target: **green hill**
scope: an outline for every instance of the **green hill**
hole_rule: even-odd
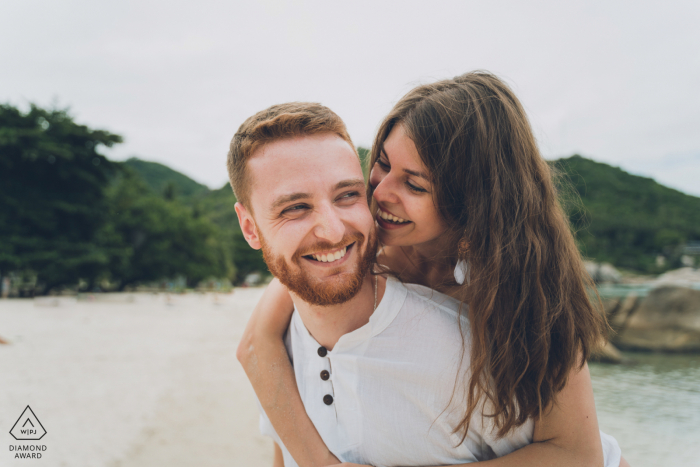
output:
[[[619,168],[574,155],[568,158],[556,160],[551,163],[567,176],[570,186],[580,198],[582,206],[569,205],[570,220],[577,231],[577,238],[583,254],[598,261],[608,261],[619,267],[650,273],[660,272],[668,268],[679,267],[682,247],[686,242],[700,240],[700,199],[661,185],[652,179],[630,174]],[[664,266],[657,266],[656,259],[660,255],[665,258]]]
[[[700,240],[700,199],[661,185],[652,179],[630,174],[618,168],[575,155],[550,162],[562,175],[561,192],[582,252],[586,258],[612,263],[616,266],[648,273],[656,273],[679,265],[682,246],[687,242]],[[242,238],[234,208],[235,198],[228,183],[217,190],[211,190],[180,173],[160,164],[130,158],[125,164],[135,169],[156,192],[163,193],[169,184],[173,185],[182,202],[190,206],[194,211],[210,220],[231,237],[236,266],[242,274],[260,267],[260,255],[249,249]],[[666,259],[664,266],[657,266],[656,259],[660,255]],[[367,158],[367,150],[360,148],[361,157]]]
[[[185,175],[164,165],[132,158],[128,160],[124,164],[134,170],[147,184],[152,190],[166,197],[173,197],[173,192],[179,202],[189,207],[196,217],[200,216],[207,219],[217,226],[220,233],[220,240],[224,247],[230,254],[236,269],[238,280],[244,279],[247,274],[256,271],[267,271],[266,266],[263,261],[261,252],[251,249],[245,241],[241,232],[234,206],[236,199],[228,182],[219,189],[211,190],[207,187],[196,182]]]
[[[174,170],[167,166],[159,163],[147,161],[133,157],[122,163],[135,170],[152,190],[162,194],[169,190],[174,190],[170,195],[180,197],[189,198],[195,195],[206,193],[209,189],[205,186],[195,181],[183,174]]]

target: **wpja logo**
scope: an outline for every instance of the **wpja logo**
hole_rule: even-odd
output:
[[[41,439],[46,435],[46,431],[41,423],[32,410],[30,406],[27,406],[18,419],[10,431],[10,433],[17,441],[36,441]],[[46,450],[46,445],[27,444],[19,445],[9,445],[9,451],[15,451],[15,458],[27,458],[38,459],[42,457],[42,453]]]

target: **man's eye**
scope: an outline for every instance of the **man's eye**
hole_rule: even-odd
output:
[[[356,191],[352,191],[354,192],[349,192],[342,195],[341,195],[339,199],[345,199],[354,198],[360,196],[360,193]]]
[[[307,209],[307,205],[294,205],[283,210],[281,214],[295,214],[303,211]]]

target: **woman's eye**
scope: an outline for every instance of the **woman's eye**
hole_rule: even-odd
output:
[[[385,162],[380,159],[379,158],[376,162],[383,170],[388,171],[390,168],[390,166]]]
[[[410,191],[412,191],[418,193],[427,193],[428,191],[420,187],[416,186],[411,183],[407,181],[406,184]]]

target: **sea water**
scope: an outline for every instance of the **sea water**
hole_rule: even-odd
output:
[[[600,429],[618,439],[623,455],[633,467],[684,466],[700,466],[700,355],[657,354],[649,353],[624,353],[625,357],[631,359],[634,363],[619,365],[591,363],[590,366]]]

